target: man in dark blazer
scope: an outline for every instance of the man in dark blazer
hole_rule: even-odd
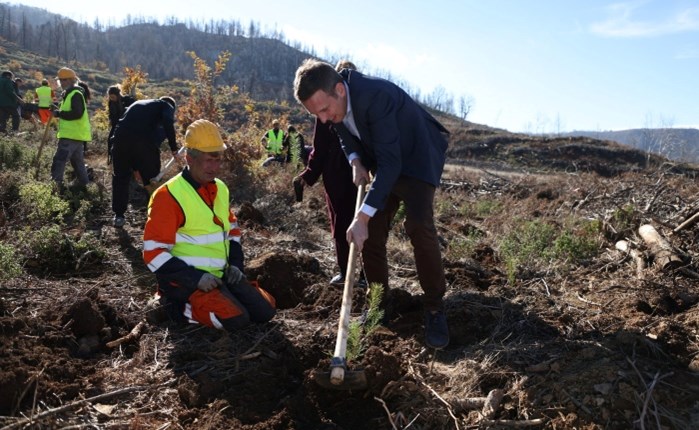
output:
[[[424,293],[426,343],[429,347],[442,348],[448,345],[449,337],[443,298],[447,288],[433,213],[434,194],[443,170],[447,145],[445,128],[396,85],[385,80],[366,76],[356,71],[346,69],[339,73],[329,64],[311,59],[305,61],[296,72],[294,86],[296,99],[323,123],[332,123],[339,134],[345,154],[352,166],[354,184],[369,183],[371,173],[374,179],[362,205],[347,231],[347,240],[354,241],[361,252],[368,284],[378,282],[384,285],[384,292],[388,290],[388,267],[386,247],[391,222],[402,201],[405,205],[406,215],[404,226],[413,246],[419,281]]]

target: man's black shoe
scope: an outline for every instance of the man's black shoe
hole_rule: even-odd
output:
[[[336,286],[344,286],[345,278],[345,276],[341,273],[340,273],[336,275],[330,280],[330,284]]]
[[[449,342],[449,334],[446,316],[443,310],[436,311],[425,311],[425,342],[428,347],[435,349],[441,349],[447,346]]]
[[[345,280],[345,276],[341,273],[336,275],[330,280],[330,284],[334,286],[344,286]],[[361,278],[355,282],[355,287],[363,289],[365,289],[368,287],[368,283],[364,277]]]

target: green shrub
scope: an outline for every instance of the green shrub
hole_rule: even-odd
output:
[[[0,139],[0,170],[18,169],[22,167],[27,168],[30,164],[32,156],[29,149],[26,146],[15,140],[8,140]]]
[[[541,259],[551,254],[547,247],[552,243],[556,233],[554,226],[540,221],[528,221],[519,225],[514,229],[504,236],[500,244],[500,251],[503,256],[516,259],[520,261],[528,260]]]
[[[591,258],[596,254],[599,248],[598,231],[598,222],[592,221],[574,230],[567,230],[562,232],[554,241],[554,254],[556,258],[575,262]]]
[[[0,267],[2,267],[2,271],[0,271],[0,280],[8,280],[20,276],[22,273],[22,267],[21,265],[15,249],[11,244],[0,243]]]
[[[93,234],[86,233],[78,237],[62,232],[58,225],[51,225],[35,230],[27,229],[20,233],[20,239],[24,246],[24,251],[27,262],[26,266],[28,270],[40,273],[63,274],[70,273],[86,267],[101,264],[106,256],[105,248]]]
[[[552,225],[536,221],[527,221],[519,225],[503,237],[499,246],[501,257],[505,263],[509,281],[514,282],[516,272],[521,264],[529,264],[534,265],[538,262],[542,262],[549,259],[551,255],[549,247],[552,244],[555,237],[555,229]]]
[[[45,223],[54,222],[62,224],[65,216],[69,213],[70,207],[69,203],[60,198],[55,192],[52,184],[37,182],[33,182],[22,185],[19,190],[21,207],[29,221]]]
[[[73,189],[68,188],[62,197],[69,203],[70,211],[73,215],[73,222],[83,223],[91,218],[90,215],[97,215],[102,204],[106,201],[107,197],[103,191],[94,183],[90,183],[85,187],[77,187]]]
[[[503,237],[499,244],[500,254],[505,264],[509,282],[514,282],[516,272],[523,266],[535,267],[539,264],[549,264],[560,259],[562,263],[574,264],[594,256],[599,248],[598,231],[598,223],[592,222],[561,229],[553,225],[538,221],[527,221],[521,223]]]
[[[480,231],[474,229],[469,231],[468,235],[461,237],[457,237],[453,240],[449,242],[445,254],[445,258],[452,260],[457,260],[470,257],[479,241],[482,239],[483,235]]]
[[[4,202],[13,203],[19,201],[19,191],[20,187],[27,179],[27,175],[19,170],[7,170],[5,171],[0,171],[0,201]]]
[[[610,222],[613,228],[620,234],[626,231],[633,230],[637,224],[635,214],[635,207],[630,204],[629,204],[617,209],[612,214]]]
[[[476,203],[475,211],[477,217],[481,218],[485,218],[492,215],[496,214],[502,211],[503,205],[502,203],[496,200],[484,199],[479,199]]]
[[[459,211],[460,215],[470,218],[477,219],[483,219],[501,212],[503,208],[503,204],[497,200],[485,199],[479,199],[474,202],[469,202],[461,207]]]

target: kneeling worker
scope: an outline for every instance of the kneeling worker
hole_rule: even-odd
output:
[[[220,169],[225,146],[216,125],[206,120],[197,120],[188,127],[185,136],[185,157],[187,164],[183,171],[157,189],[150,198],[143,240],[143,257],[150,270],[156,274],[159,293],[169,309],[171,317],[220,329],[234,331],[252,322],[267,322],[275,316],[275,300],[268,292],[248,282],[243,272],[244,255],[240,241],[241,234],[236,217],[229,206],[229,189],[217,176]]]

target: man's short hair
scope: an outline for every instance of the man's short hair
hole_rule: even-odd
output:
[[[328,94],[335,95],[334,90],[337,83],[342,82],[342,77],[331,64],[314,59],[306,59],[296,71],[294,82],[294,92],[296,100],[302,103],[307,100],[319,90],[321,90]]]

